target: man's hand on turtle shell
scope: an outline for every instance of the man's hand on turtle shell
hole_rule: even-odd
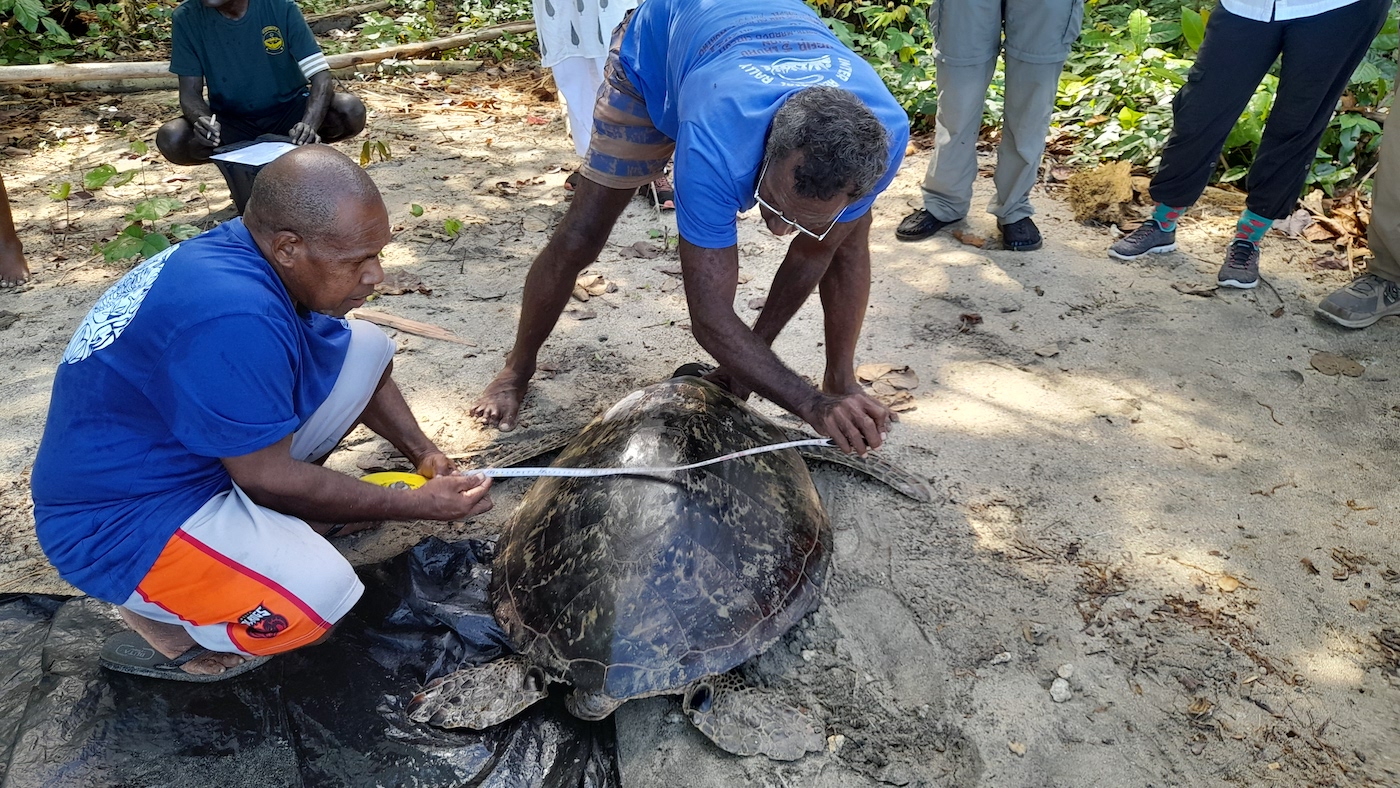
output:
[[[870,450],[878,449],[888,432],[890,423],[897,418],[893,412],[881,403],[864,393],[854,393],[842,396],[823,395],[803,418],[819,433],[830,438],[842,451],[863,456]]]
[[[413,494],[419,496],[424,509],[420,516],[426,519],[441,521],[450,521],[468,519],[489,511],[493,505],[489,492],[492,479],[474,474],[462,475],[442,475],[430,479]]]

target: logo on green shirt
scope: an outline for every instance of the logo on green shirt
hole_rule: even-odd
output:
[[[262,33],[263,42],[267,53],[273,55],[281,53],[285,47],[283,35],[278,26],[270,25],[263,28]]]

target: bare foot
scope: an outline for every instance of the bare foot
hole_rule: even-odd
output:
[[[151,620],[123,608],[118,608],[119,613],[125,622],[159,652],[172,659],[179,656],[197,645],[184,628]],[[226,653],[213,653],[190,661],[182,666],[183,671],[198,675],[216,675],[247,660],[243,655]]]
[[[16,287],[28,281],[30,277],[30,272],[21,245],[17,244],[0,246],[0,289],[6,289]]]
[[[469,410],[470,415],[478,419],[486,426],[497,426],[502,432],[508,432],[514,429],[517,415],[526,392],[533,369],[523,374],[507,366],[493,380]]]

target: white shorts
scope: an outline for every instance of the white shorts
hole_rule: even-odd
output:
[[[302,520],[259,506],[237,486],[214,497],[182,524],[123,607],[148,619],[183,626],[200,646],[221,652],[260,655],[279,653],[317,642],[349,611],[365,590],[350,565],[330,543]],[[350,320],[352,336],[344,365],[327,399],[292,437],[291,453],[294,459],[308,461],[327,455],[359,419],[393,357],[396,345],[378,327],[363,321]]]

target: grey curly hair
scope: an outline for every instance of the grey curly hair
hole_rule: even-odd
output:
[[[771,124],[765,148],[765,159],[771,163],[797,151],[804,155],[795,172],[795,189],[800,197],[827,200],[841,193],[853,200],[863,197],[873,189],[886,171],[890,144],[886,131],[870,109],[848,90],[831,87],[812,87],[793,94],[776,113]]]

